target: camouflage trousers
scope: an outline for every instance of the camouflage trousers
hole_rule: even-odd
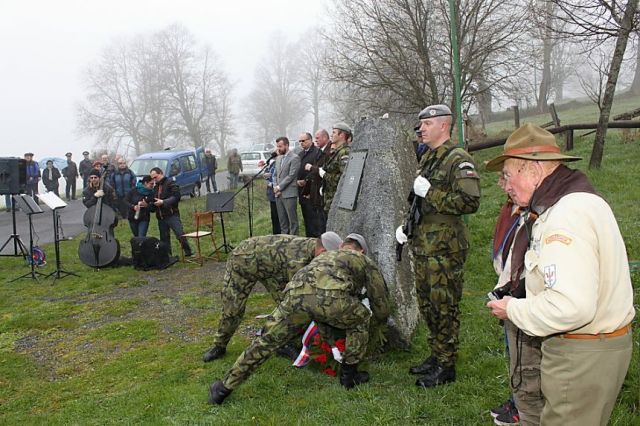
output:
[[[223,287],[221,292],[222,310],[221,317],[213,340],[214,346],[226,347],[242,320],[245,312],[247,300],[257,281],[259,281],[263,284],[274,300],[277,304],[282,298],[282,291],[285,286],[280,286],[273,280],[259,279],[256,262],[241,256],[234,256],[227,261]]]
[[[346,346],[342,361],[347,364],[357,364],[365,357],[369,336],[369,325],[371,313],[360,301],[339,291],[315,289],[312,294],[287,293],[284,299],[274,311],[261,336],[257,337],[252,343],[239,357],[223,379],[224,386],[229,389],[234,389],[242,383],[280,347],[296,335],[299,329],[307,326],[310,320],[315,320],[321,327],[321,332],[330,328],[344,330],[346,337]],[[295,315],[302,312],[307,315]]]
[[[424,317],[430,332],[427,340],[431,350],[431,355],[435,357],[441,365],[448,367],[455,367],[459,342],[459,304],[462,294],[464,272],[463,268],[466,257],[466,252],[462,251],[444,256],[415,256],[416,280],[417,297],[420,311]]]

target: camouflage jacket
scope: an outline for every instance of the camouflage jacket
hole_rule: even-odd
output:
[[[416,176],[424,176],[430,181],[431,187],[423,200],[419,200],[420,221],[413,232],[413,237],[410,241],[414,254],[425,256],[434,256],[466,250],[470,247],[467,228],[461,216],[476,212],[480,202],[480,189],[479,176],[475,169],[475,165],[471,156],[461,148],[456,148],[454,143],[449,140],[434,150],[429,150],[422,156]]]
[[[324,176],[323,181],[324,210],[327,211],[330,209],[333,199],[337,190],[337,186],[349,160],[350,149],[349,145],[345,143],[333,153],[325,163],[323,168],[326,173]]]
[[[333,251],[325,252],[316,257],[311,263],[297,272],[285,288],[285,292],[289,291],[293,294],[315,294],[318,289],[325,290],[330,290],[357,298],[361,300],[368,298],[371,310],[375,319],[379,321],[385,321],[390,312],[389,297],[387,286],[375,262],[362,253],[347,249]]]
[[[243,241],[233,250],[232,255],[235,261],[243,262],[247,266],[243,267],[247,274],[252,275],[255,280],[264,282],[269,281],[275,282],[280,289],[284,289],[286,283],[290,281],[296,272],[306,265],[314,258],[316,238],[308,238],[289,235],[269,235],[250,238]]]

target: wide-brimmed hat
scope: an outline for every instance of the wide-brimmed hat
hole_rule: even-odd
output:
[[[567,162],[581,160],[581,157],[570,156],[561,153],[561,149],[557,144],[554,135],[548,131],[532,123],[526,123],[511,134],[508,138],[504,146],[503,153],[499,156],[489,161],[486,165],[486,169],[490,171],[501,171],[505,160],[509,158],[516,158],[534,161],[549,161],[554,160]]]

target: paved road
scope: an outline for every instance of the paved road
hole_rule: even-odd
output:
[[[71,238],[86,231],[86,229],[83,224],[83,216],[86,209],[80,199],[69,202],[67,206],[58,210],[60,217],[60,237]],[[49,243],[53,242],[54,238],[53,225],[53,212],[45,205],[40,205],[44,212],[39,214],[32,215],[34,245]],[[3,246],[13,233],[13,227],[12,212],[4,212],[4,208],[0,213],[0,247]],[[17,233],[27,248],[29,245],[29,223],[27,215],[17,210],[15,214]],[[219,190],[224,190],[228,187],[227,171],[217,174],[216,179]],[[14,245],[10,242],[0,253],[1,254],[14,254]],[[203,195],[206,191],[206,186],[202,185]],[[1,200],[4,202],[4,195]]]

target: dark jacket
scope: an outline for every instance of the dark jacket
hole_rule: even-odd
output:
[[[87,178],[90,171],[92,170],[93,166],[93,161],[89,159],[83,159],[80,163],[79,167],[79,171],[80,175],[84,178]]]
[[[128,214],[128,220],[135,221],[135,212],[134,208],[140,201],[145,200],[149,207],[140,209],[140,214],[137,221],[139,222],[150,221],[150,213],[154,200],[154,192],[148,190],[139,182],[126,196],[126,201],[129,205]],[[150,192],[147,194],[142,193],[148,191]]]
[[[42,169],[42,177],[43,183],[45,187],[48,191],[52,191],[57,190],[59,186],[58,184],[58,180],[61,176],[60,172],[57,168],[53,167],[52,169],[51,177],[49,177],[49,172],[48,168]]]
[[[98,190],[89,185],[83,191],[83,204],[88,208],[92,206],[97,204],[98,199],[94,195]],[[103,188],[104,193],[103,200],[103,204],[107,204],[115,210],[115,194],[112,187],[105,182]]]
[[[306,182],[301,195],[310,197],[313,206],[318,207],[324,207],[324,201],[323,197],[320,193],[320,189],[322,186],[322,179],[319,174],[319,168],[324,166],[325,163],[331,155],[331,144],[328,142],[324,149],[318,149],[318,154],[315,161],[312,165],[312,167],[306,177]]]
[[[153,197],[155,202],[155,198],[161,199],[164,203],[159,207],[152,205],[151,211],[155,211],[156,216],[159,220],[174,215],[179,215],[178,205],[181,197],[179,187],[173,180],[168,178],[166,176],[159,182],[155,184]]]
[[[297,180],[306,180],[307,176],[312,172],[305,170],[306,164],[310,164],[313,166],[316,162],[321,153],[320,149],[313,145],[306,151],[302,151],[299,153],[300,159],[300,166],[298,171]],[[304,190],[304,186],[298,188],[299,194],[302,197],[303,194],[307,195]],[[305,187],[311,183],[309,182],[305,182]]]
[[[109,176],[109,183],[114,190],[118,199],[125,199],[126,195],[135,187],[136,183],[136,175],[128,168],[123,170],[118,168]]]
[[[217,167],[217,160],[215,156],[213,155],[210,156],[206,155],[204,157],[207,170],[209,175],[214,175],[216,171]]]
[[[65,179],[69,180],[70,179],[76,179],[79,175],[77,166],[75,162],[71,161],[67,161],[67,165],[66,167],[62,169],[62,176],[66,178]]]
[[[25,167],[26,165],[26,172],[27,184],[32,184],[38,182],[41,175],[39,166],[37,162],[32,160],[33,161],[27,161]]]

